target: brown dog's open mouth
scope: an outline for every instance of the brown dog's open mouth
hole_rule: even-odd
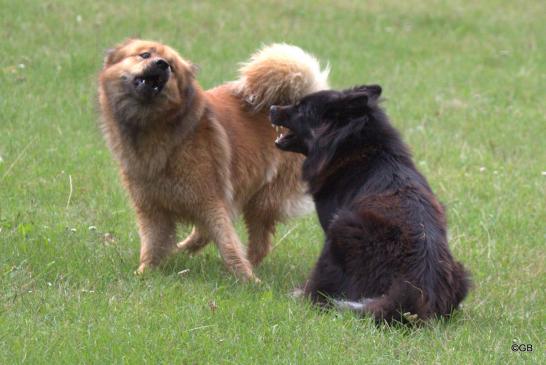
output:
[[[133,82],[133,86],[137,94],[142,97],[147,98],[152,97],[157,95],[161,92],[168,80],[169,76],[169,71],[151,72],[146,72],[139,76],[134,77]]]

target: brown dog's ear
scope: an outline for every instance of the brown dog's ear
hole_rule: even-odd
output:
[[[109,48],[106,52],[103,63],[103,66],[108,66],[114,64],[115,54],[117,50],[117,48]]]
[[[119,53],[120,49],[132,42],[135,38],[128,38],[119,44],[114,47],[107,50],[106,53],[103,66],[107,66],[112,65],[120,61],[121,57]]]
[[[199,73],[201,69],[199,65],[195,64],[192,63],[190,67],[191,69],[191,73],[194,78],[196,78],[197,74]]]

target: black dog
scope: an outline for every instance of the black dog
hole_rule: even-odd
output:
[[[277,139],[276,144],[282,150],[301,153],[307,156],[303,166],[303,174],[314,198],[320,222],[326,234],[326,242],[317,264],[304,288],[304,293],[316,303],[350,309],[363,313],[371,313],[377,322],[405,321],[416,317],[423,320],[433,316],[449,316],[465,297],[470,285],[469,275],[460,263],[453,259],[447,244],[444,209],[435,197],[425,178],[418,172],[411,159],[410,152],[378,103],[382,88],[377,85],[365,85],[344,91],[322,91],[307,96],[294,106],[272,106],[270,116],[272,124],[283,127],[286,132]]]

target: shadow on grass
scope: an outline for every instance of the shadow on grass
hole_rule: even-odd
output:
[[[303,282],[310,268],[307,262],[303,264],[291,258],[281,257],[268,257],[259,267],[254,269],[255,273],[261,280],[262,284],[243,283],[226,269],[223,262],[214,245],[208,245],[201,253],[191,256],[183,252],[170,256],[160,267],[158,271],[167,276],[179,276],[187,280],[210,283],[211,282],[217,283],[223,285],[230,285],[236,283],[243,286],[249,290],[254,291],[272,290],[282,295],[286,295],[296,286]]]
[[[200,254],[193,256],[182,253],[171,256],[160,267],[157,272],[170,278],[178,278],[211,287],[216,294],[226,295],[233,298],[241,297],[247,300],[261,301],[264,295],[269,294],[278,299],[282,298],[295,302],[314,315],[332,319],[337,318],[347,323],[355,323],[363,328],[373,327],[380,331],[393,332],[403,336],[413,336],[422,332],[429,332],[442,331],[459,327],[465,325],[465,315],[463,311],[457,309],[449,318],[434,318],[418,323],[408,323],[376,324],[370,316],[361,316],[349,311],[338,311],[332,308],[318,308],[309,301],[302,298],[293,298],[290,294],[294,288],[303,282],[311,268],[309,263],[302,264],[293,258],[268,257],[264,263],[254,271],[262,279],[262,284],[246,283],[242,282],[226,270],[215,246],[211,245]]]

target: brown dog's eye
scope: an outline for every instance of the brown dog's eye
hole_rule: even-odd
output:
[[[150,58],[151,56],[152,55],[148,52],[144,52],[139,55],[139,56],[144,59]]]

